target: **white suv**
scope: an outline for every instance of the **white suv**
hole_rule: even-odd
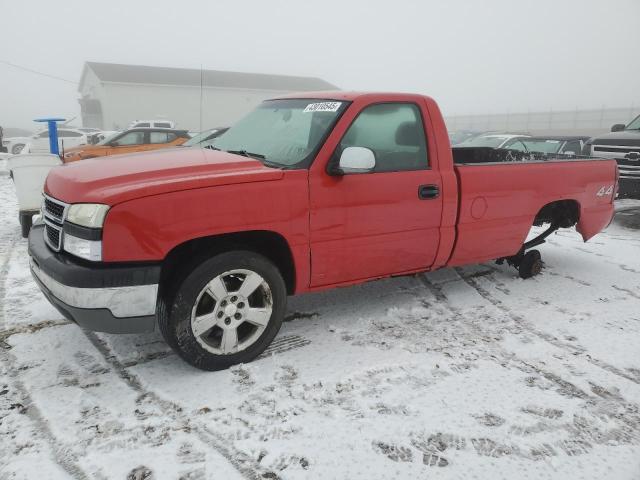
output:
[[[134,120],[128,127],[127,129],[138,128],[162,128],[175,129],[175,122],[167,120]]]
[[[62,128],[58,128],[58,138],[59,150],[62,154],[63,149],[66,149],[77,146],[87,144],[87,137],[86,133],[78,129]],[[48,130],[45,130],[31,137],[30,143],[23,149],[21,153],[50,153],[49,138]]]

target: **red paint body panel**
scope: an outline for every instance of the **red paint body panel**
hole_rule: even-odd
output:
[[[608,224],[613,214],[612,195],[597,197],[600,187],[614,185],[617,165],[614,161],[551,161],[547,162],[517,163],[456,167],[460,188],[460,203],[456,245],[448,265],[458,265],[476,263],[512,255],[518,252],[528,234],[536,215],[542,207],[556,200],[576,200],[581,207],[578,230],[586,241]]]
[[[101,203],[112,205],[139,198],[183,190],[188,190],[221,185],[273,180],[282,178],[284,172],[265,167],[257,160],[208,149],[190,148],[176,148],[156,151],[85,160],[55,167],[47,177],[44,191],[67,203]]]
[[[433,264],[439,248],[443,197],[432,200],[419,200],[418,186],[428,184],[441,185],[436,138],[431,138],[432,129],[428,127],[430,115],[425,98],[417,95],[369,94],[355,98],[330,135],[311,168],[309,173],[310,197],[310,246],[312,253],[312,268],[311,287],[316,287],[378,277],[417,269],[428,270]],[[331,176],[326,173],[327,165],[343,135],[356,117],[366,106],[381,102],[412,102],[420,108],[427,137],[430,169],[414,171],[386,172],[358,175]]]
[[[313,92],[288,98],[324,98],[351,102],[322,146],[309,169],[281,170],[264,167],[258,160],[206,149],[177,149],[83,161],[52,169],[44,189],[49,195],[69,203],[102,203],[110,205],[103,232],[103,260],[107,262],[162,261],[173,248],[190,240],[223,234],[251,231],[271,231],[283,237],[289,245],[295,265],[297,293],[362,282],[387,276],[484,261],[515,254],[520,248],[539,209],[554,200],[575,199],[581,206],[578,228],[585,241],[605,227],[613,215],[612,196],[597,196],[599,188],[616,183],[616,161],[558,162],[454,166],[446,126],[436,102],[427,96],[400,94],[361,94],[349,92]],[[326,167],[344,133],[360,111],[368,105],[384,102],[410,102],[420,107],[428,148],[429,170],[330,176]],[[438,185],[441,195],[435,200],[418,199],[419,185]]]
[[[155,261],[164,259],[173,248],[189,240],[222,234],[249,231],[270,231],[281,235],[289,244],[294,260],[297,280],[301,289],[308,285],[309,269],[307,170],[283,171],[268,169],[281,175],[277,181],[258,181],[214,186],[149,196],[117,204],[108,213],[103,234],[103,259],[107,262]]]

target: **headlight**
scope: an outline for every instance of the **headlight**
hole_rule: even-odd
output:
[[[64,234],[63,249],[73,255],[92,261],[102,261],[102,242],[99,240],[89,240],[76,237],[65,232]]]
[[[67,215],[66,220],[72,223],[91,228],[102,228],[105,217],[109,209],[109,205],[97,204],[74,204],[70,206]]]

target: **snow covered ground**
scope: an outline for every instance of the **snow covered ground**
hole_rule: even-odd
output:
[[[624,209],[624,219],[585,245],[574,231],[558,232],[541,249],[546,265],[542,275],[524,282],[508,267],[489,264],[385,281],[290,299],[287,321],[268,354],[252,363],[210,374],[192,369],[170,352],[158,334],[117,336],[85,332],[64,320],[45,300],[29,276],[25,241],[21,239],[13,190],[8,176],[0,176],[0,479],[240,479],[388,479],[392,478],[487,479],[640,479],[640,235],[637,211]]]

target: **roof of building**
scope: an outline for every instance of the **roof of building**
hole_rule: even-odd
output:
[[[198,86],[202,83],[205,87],[234,88],[261,90],[271,90],[283,92],[291,91],[332,90],[339,88],[319,78],[223,71],[131,65],[91,62],[86,62],[80,84],[84,80],[87,68],[91,69],[102,82],[112,82],[138,84],[181,85]]]

